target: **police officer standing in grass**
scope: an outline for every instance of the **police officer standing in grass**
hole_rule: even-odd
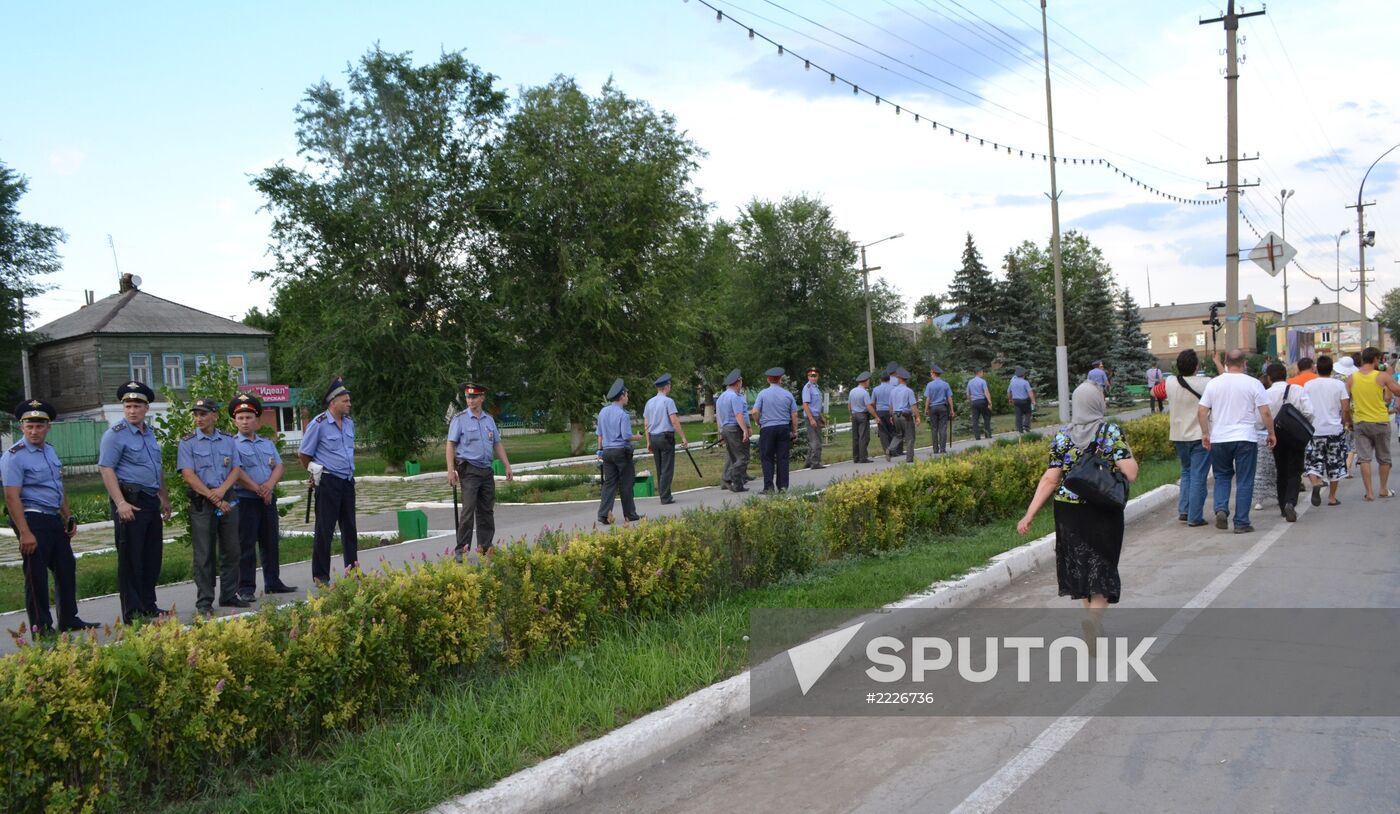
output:
[[[716,415],[717,425],[726,450],[726,464],[722,478],[722,487],[735,492],[747,491],[746,483],[749,458],[749,440],[751,436],[747,401],[742,392],[743,382],[740,370],[736,368],[729,373],[724,380],[725,391],[719,396],[716,405]]]
[[[312,582],[321,585],[330,582],[331,539],[338,524],[341,535],[343,564],[346,570],[358,563],[357,529],[355,513],[354,454],[355,425],[349,415],[351,407],[351,395],[342,378],[335,377],[322,398],[327,409],[313,419],[307,426],[297,454],[300,461],[310,474],[309,482],[315,488],[316,514],[312,560]]]
[[[99,627],[78,617],[75,578],[75,561],[70,540],[76,530],[62,481],[61,463],[54,450],[45,440],[57,411],[47,402],[31,400],[19,404],[14,411],[24,438],[10,447],[0,460],[0,468],[11,527],[18,537],[23,566],[25,606],[30,627],[36,636],[54,632],[49,603],[49,571],[53,572],[60,633]]]
[[[875,408],[877,420],[877,433],[882,451],[888,460],[890,456],[890,449],[893,438],[893,430],[889,402],[889,393],[894,385],[889,379],[898,366],[891,361],[884,369],[881,376],[881,383],[875,386],[872,391],[872,398]]]
[[[929,367],[931,379],[924,389],[924,412],[928,415],[932,436],[933,454],[942,454],[948,452],[948,442],[952,421],[955,417],[951,386],[941,378],[943,370],[938,365],[931,363]]]
[[[217,428],[218,404],[211,399],[198,399],[190,406],[198,428],[178,442],[177,470],[186,484],[190,504],[189,515],[193,552],[193,577],[197,588],[196,613],[212,616],[213,610],[216,562],[219,575],[219,603],[221,607],[247,608],[252,602],[239,596],[241,554],[238,502],[232,491],[241,474],[233,437]]]
[[[984,377],[985,366],[979,365],[974,368],[975,376],[967,381],[966,390],[970,403],[970,408],[975,439],[980,440],[985,426],[985,433],[988,437],[992,437],[991,419],[991,397],[989,387]]]
[[[909,371],[901,367],[894,374],[896,383],[890,391],[891,409],[897,433],[897,440],[894,445],[887,453],[887,460],[893,455],[904,453],[907,462],[913,462],[915,458],[916,434],[916,395],[907,385],[910,375]]]
[[[617,378],[606,395],[609,402],[598,414],[596,431],[602,462],[602,494],[597,516],[598,522],[605,525],[612,523],[612,506],[620,491],[624,519],[630,522],[641,520],[643,515],[637,514],[634,502],[634,490],[635,472],[632,442],[642,436],[632,433],[631,418],[624,409],[629,397],[622,378]]]
[[[848,401],[852,426],[853,463],[868,463],[869,426],[872,419],[877,419],[870,394],[866,388],[870,378],[870,371],[862,371],[856,378],[857,385],[849,392]]]
[[[275,442],[258,434],[262,409],[261,401],[249,393],[241,393],[230,402],[229,410],[238,431],[234,439],[236,458],[240,473],[233,492],[239,502],[239,598],[252,602],[256,593],[256,573],[258,558],[262,560],[265,594],[294,593],[298,588],[284,584],[280,579],[279,520],[275,491],[284,474],[284,466]]]
[[[462,492],[462,510],[458,519],[454,556],[459,563],[471,546],[474,531],[481,556],[490,555],[493,549],[495,526],[494,522],[495,482],[492,462],[495,457],[502,461],[506,480],[513,481],[513,472],[494,418],[483,410],[486,389],[477,383],[464,383],[462,389],[468,408],[452,418],[447,437],[445,453],[449,484],[454,487],[460,484]]]
[[[670,398],[672,375],[666,372],[654,382],[657,392],[646,404],[643,411],[647,449],[652,454],[657,473],[657,491],[662,505],[668,505],[675,502],[671,493],[675,462],[675,438],[680,435],[682,448],[688,449],[688,443],[678,417],[678,411],[674,400]]]
[[[821,462],[822,434],[825,424],[823,397],[819,384],[820,372],[816,367],[807,369],[807,380],[802,391],[802,407],[807,423],[807,435],[809,447],[805,465],[810,469],[820,469],[824,468]]]
[[[781,386],[781,379],[786,374],[782,367],[769,368],[765,373],[769,386],[756,397],[751,413],[759,422],[760,428],[759,454],[764,478],[763,494],[771,494],[776,486],[778,491],[786,491],[789,483],[789,458],[792,442],[796,440],[798,422],[797,403],[790,392]]]
[[[111,504],[118,563],[118,589],[124,621],[129,624],[139,618],[160,616],[168,611],[157,607],[155,588],[159,579],[163,554],[163,521],[170,519],[171,509],[162,469],[161,450],[152,429],[145,420],[154,393],[145,383],[131,381],[118,388],[117,395],[123,406],[123,420],[112,425],[103,435],[100,446],[99,470]]]
[[[1015,430],[1019,433],[1030,432],[1035,403],[1035,394],[1033,388],[1025,375],[1024,367],[1016,366],[1008,387],[1008,397],[1012,401],[1015,412]]]

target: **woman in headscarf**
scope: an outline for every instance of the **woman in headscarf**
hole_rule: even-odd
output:
[[[1085,381],[1073,392],[1071,423],[1059,429],[1052,441],[1048,466],[1041,478],[1026,513],[1018,525],[1018,533],[1025,534],[1036,514],[1053,494],[1056,537],[1056,565],[1059,595],[1081,600],[1092,615],[1086,626],[1086,634],[1097,636],[1102,630],[1100,615],[1108,605],[1119,601],[1121,586],[1118,568],[1124,530],[1123,510],[1107,510],[1086,503],[1062,484],[1063,476],[1087,450],[1094,448],[1131,482],[1137,478],[1138,467],[1120,427],[1105,418],[1106,406],[1103,390],[1091,381]]]

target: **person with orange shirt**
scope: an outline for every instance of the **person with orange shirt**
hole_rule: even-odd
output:
[[[1287,384],[1302,387],[1309,381],[1319,377],[1314,368],[1314,361],[1309,357],[1301,357],[1297,362],[1297,374],[1286,380]]]

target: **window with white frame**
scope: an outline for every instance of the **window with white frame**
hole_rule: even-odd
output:
[[[1177,333],[1174,332],[1167,335],[1168,348],[1176,348],[1179,344],[1179,338]]]
[[[166,386],[182,390],[185,386],[183,354],[163,354],[162,359],[164,382]]]
[[[1196,331],[1194,339],[1196,347],[1204,347],[1206,344],[1206,333],[1203,331]]]
[[[148,383],[151,379],[151,354],[147,353],[131,353],[129,356],[129,373],[131,379],[143,383]]]
[[[195,362],[195,371],[197,375],[201,370],[210,363],[210,357],[205,354],[196,354],[194,358]]]
[[[237,376],[237,380],[239,384],[248,384],[246,365],[246,358],[244,354],[229,354],[226,358],[227,364],[233,369]]]
[[[1150,335],[1146,338],[1146,349],[1150,351],[1152,348],[1152,339]]]

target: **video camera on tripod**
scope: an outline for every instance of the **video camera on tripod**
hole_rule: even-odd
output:
[[[1215,351],[1217,342],[1217,334],[1222,329],[1222,324],[1218,313],[1219,309],[1226,307],[1226,302],[1214,302],[1209,307],[1209,318],[1201,322],[1203,324],[1211,327],[1212,334],[1211,339],[1212,351]]]

